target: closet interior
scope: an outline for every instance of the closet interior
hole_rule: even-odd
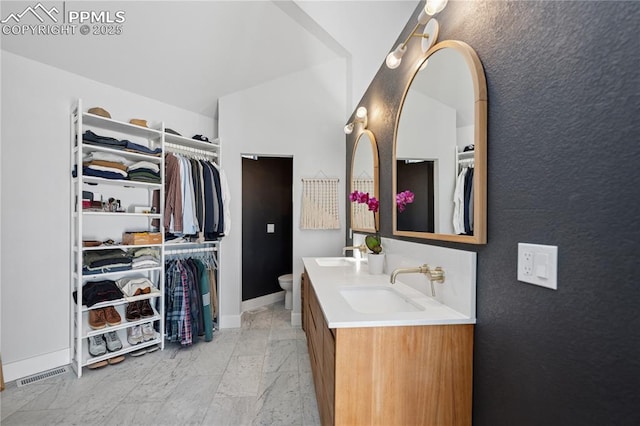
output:
[[[228,190],[224,173],[220,168],[220,143],[198,135],[188,138],[164,127],[164,123],[133,119],[128,122],[112,119],[109,113],[99,108],[86,109],[78,99],[71,111],[71,298],[72,366],[80,378],[83,368],[96,368],[123,361],[126,356],[138,356],[164,348],[166,344],[191,345],[199,340],[210,341],[217,324],[218,304],[219,242],[228,230]]]

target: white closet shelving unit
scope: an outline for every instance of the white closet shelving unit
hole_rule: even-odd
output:
[[[83,157],[92,151],[118,155],[132,162],[145,161],[156,164],[162,172],[164,168],[164,157],[137,153],[84,143],[82,134],[87,130],[121,140],[125,139],[152,149],[163,147],[163,130],[146,128],[84,112],[82,101],[78,100],[71,114],[72,140],[71,145],[72,184],[71,263],[71,276],[72,310],[71,314],[72,366],[80,378],[84,367],[147,347],[157,345],[164,350],[164,261],[163,244],[127,245],[121,244],[123,232],[163,230],[164,178],[161,172],[161,182],[153,183],[120,179],[109,179],[83,175]],[[97,303],[90,307],[83,305],[83,288],[89,281],[114,280],[125,277],[147,277],[157,290],[142,296],[135,296],[135,300],[148,299],[154,311],[153,317],[128,322],[125,317],[126,306],[132,299],[123,298]],[[86,253],[114,249],[126,250],[144,247],[153,248],[159,252],[159,265],[155,267],[114,272],[92,273],[83,270],[83,258]],[[83,208],[83,190],[99,194],[105,200],[111,197],[121,200],[122,207],[141,205],[152,206],[153,191],[160,191],[160,212],[154,213],[91,211]],[[122,344],[122,349],[99,356],[90,355],[88,349],[90,336],[100,335],[115,330]],[[120,324],[97,329],[90,328],[88,322],[90,310],[108,307],[114,306],[121,318]],[[131,346],[127,340],[127,329],[150,322],[154,324],[155,338]],[[85,247],[82,241],[92,240],[103,241],[114,240],[116,244]]]
[[[456,168],[457,174],[462,168],[467,167],[474,167],[475,150],[465,151],[460,151],[458,147],[456,147]]]
[[[208,142],[196,140],[166,132],[162,121],[155,128],[147,128],[85,112],[82,101],[78,100],[71,113],[71,164],[75,174],[72,179],[71,232],[71,293],[76,292],[76,299],[71,301],[72,366],[80,378],[84,367],[150,346],[159,345],[160,349],[164,349],[165,327],[164,274],[165,256],[188,255],[192,253],[213,252],[219,266],[219,241],[197,241],[174,243],[164,240],[164,216],[165,194],[164,157],[167,152],[182,154],[188,157],[208,160],[220,165],[220,144],[218,139]],[[126,306],[131,299],[124,298],[96,304],[90,308],[82,304],[83,286],[90,281],[146,276],[159,290],[133,299],[149,298],[154,311],[153,317],[130,322],[125,319]],[[161,171],[161,183],[150,183],[121,179],[116,180],[83,175],[82,168],[83,157],[90,152],[103,152],[121,156],[132,162],[147,161],[158,165]],[[115,249],[126,250],[144,247],[159,249],[160,263],[159,267],[95,274],[83,273],[83,255],[88,252]],[[98,193],[105,199],[111,197],[120,199],[124,207],[137,205],[152,206],[153,191],[159,191],[160,210],[156,213],[93,211],[83,209],[82,200],[83,190]],[[161,154],[157,156],[137,153],[84,143],[82,135],[88,129],[100,135],[133,142],[152,149],[161,148]],[[158,231],[163,237],[161,243],[144,245],[124,245],[120,243],[90,247],[82,246],[85,240],[105,241],[111,239],[120,242],[124,231]],[[121,350],[95,357],[88,353],[88,337],[103,334],[110,331],[116,331],[123,345]],[[96,330],[91,329],[88,324],[89,310],[114,306],[122,318],[121,324]],[[132,345],[127,342],[127,328],[153,321],[157,333],[154,340]]]

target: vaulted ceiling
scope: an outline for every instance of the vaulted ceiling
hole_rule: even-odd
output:
[[[205,115],[216,115],[218,97],[340,57],[349,59],[365,52],[373,68],[371,78],[416,5],[418,1],[247,1],[139,1],[41,2],[46,6],[56,6],[64,10],[124,11],[126,19],[120,35],[88,35],[58,36],[2,35],[2,49],[89,78]],[[11,12],[18,13],[35,2],[3,2],[1,12],[3,19]]]

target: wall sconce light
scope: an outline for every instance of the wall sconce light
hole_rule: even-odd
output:
[[[367,110],[365,107],[361,106],[356,111],[355,119],[344,127],[344,132],[347,134],[351,134],[353,131],[356,123],[361,122],[363,130],[367,128],[368,123],[368,119]]]
[[[425,53],[435,42],[438,35],[439,25],[437,20],[430,18],[444,9],[449,0],[427,0],[424,8],[421,12],[418,18],[418,22],[404,42],[402,43],[386,57],[386,66],[391,69],[395,69],[400,65],[402,58],[406,52],[408,43],[412,37],[422,37],[422,49]],[[423,33],[417,33],[418,26],[425,25]]]

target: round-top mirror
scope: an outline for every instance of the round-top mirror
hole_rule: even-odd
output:
[[[358,137],[355,143],[352,157],[351,174],[351,192],[356,191],[368,193],[373,197],[379,198],[378,167],[379,167],[378,152],[376,141],[372,132],[368,130],[364,130]],[[351,227],[353,231],[368,232],[376,232],[378,228],[379,215],[369,211],[366,204],[351,202]]]
[[[444,41],[434,46],[417,69],[406,90],[396,121],[393,164],[394,196],[406,190],[415,193],[414,202],[405,206],[402,212],[395,208],[393,217],[394,235],[481,244],[486,242],[486,81],[480,61],[471,47],[460,41]]]

